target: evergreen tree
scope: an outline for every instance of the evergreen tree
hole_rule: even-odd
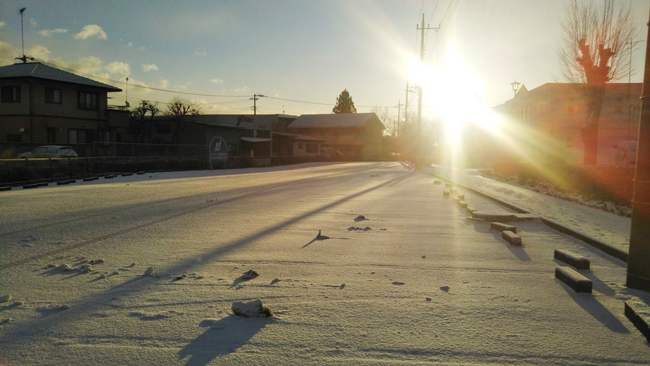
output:
[[[354,103],[347,89],[343,89],[345,90],[337,97],[337,101],[335,106],[332,111],[332,112],[336,114],[345,113],[356,113],[357,111],[354,105]]]

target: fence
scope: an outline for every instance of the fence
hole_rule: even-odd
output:
[[[182,157],[207,156],[208,145],[166,144],[124,143],[115,143],[94,142],[83,144],[63,144],[72,147],[79,157],[146,157],[150,156],[163,157]],[[7,159],[18,158],[20,154],[32,151],[39,147],[46,145],[62,145],[54,143],[50,144],[42,143],[2,143],[0,146],[0,159]]]
[[[130,173],[199,170],[209,169],[210,165],[207,156],[171,157],[136,157],[88,157],[66,158],[28,159],[0,159],[0,187],[6,186],[79,179]],[[225,164],[226,169],[232,169],[296,164],[329,160],[319,157],[304,157],[288,156],[286,157],[231,157]],[[224,165],[220,163],[215,163],[213,169],[223,169]]]

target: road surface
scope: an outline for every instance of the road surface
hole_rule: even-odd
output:
[[[108,365],[147,364],[207,365],[386,364],[541,364],[545,365],[646,364],[650,358],[650,345],[623,315],[623,301],[635,294],[623,286],[626,264],[534,221],[516,222],[525,247],[510,247],[486,223],[469,220],[466,211],[442,195],[443,188],[428,174],[407,171],[398,163],[353,163],[345,164],[315,164],[272,169],[219,172],[166,173],[52,188],[0,193],[0,296],[11,293],[13,300],[0,306],[0,318],[12,318],[0,332],[0,364],[21,365],[86,364]],[[594,281],[594,295],[578,294],[554,278],[553,249],[565,248],[589,257],[593,270],[584,274]],[[231,315],[231,302],[259,298],[275,312],[274,319],[244,318]],[[466,201],[481,210],[506,211],[485,199],[466,193]],[[84,260],[104,259],[90,274],[79,271]],[[244,282],[237,278],[250,268],[260,273],[260,277]],[[67,264],[76,268],[67,272],[47,266]],[[331,239],[314,240],[319,230]],[[142,275],[148,267],[154,268],[151,276]],[[367,220],[355,221],[356,216],[365,215]]]

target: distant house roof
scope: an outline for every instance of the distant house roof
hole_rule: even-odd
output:
[[[0,79],[17,78],[31,78],[62,82],[66,83],[89,86],[103,89],[110,92],[120,92],[122,90],[113,86],[95,81],[91,79],[84,77],[43,64],[39,62],[21,63],[0,67]]]
[[[273,132],[272,134],[277,136],[277,135],[286,137],[290,139],[301,141],[317,141],[324,142],[325,140],[323,139],[310,136],[296,134],[284,133]]]
[[[341,128],[348,127],[357,128],[362,127],[373,120],[379,121],[383,128],[383,124],[379,119],[375,113],[347,113],[345,114],[322,114],[302,115],[291,123],[288,127],[293,129],[294,128]]]

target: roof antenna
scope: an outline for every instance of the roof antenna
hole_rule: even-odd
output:
[[[24,6],[23,8],[19,9],[19,13],[21,17],[21,26],[22,46],[22,57],[16,57],[15,59],[24,61],[22,62],[27,64],[27,60],[31,60],[31,61],[35,60],[34,57],[29,57],[25,55],[24,44],[24,35],[23,18],[23,14],[26,9]]]

